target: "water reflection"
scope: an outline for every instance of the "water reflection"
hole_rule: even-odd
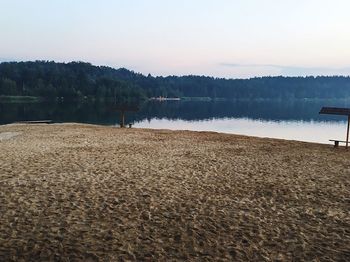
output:
[[[292,100],[290,101],[254,101],[190,102],[148,102],[137,106],[139,111],[126,113],[125,124],[133,123],[135,127],[175,129],[202,130],[241,134],[265,137],[271,137],[318,142],[326,142],[331,138],[344,138],[346,129],[344,117],[317,114],[322,106],[350,107],[350,101],[344,100],[330,100],[326,101],[312,100],[304,101]],[[0,104],[0,125],[18,121],[50,119],[56,122],[74,122],[110,125],[120,125],[120,113],[115,110],[116,106],[106,103],[41,103],[39,104]]]
[[[267,121],[250,119],[244,118],[240,119],[236,118],[225,118],[223,119],[215,119],[199,121],[194,121],[159,119],[146,120],[135,123],[135,127],[144,128],[179,130],[206,131],[221,132],[225,133],[246,135],[250,136],[265,137],[321,143],[331,143],[327,140],[331,138],[345,138],[346,122],[338,122],[296,121]]]

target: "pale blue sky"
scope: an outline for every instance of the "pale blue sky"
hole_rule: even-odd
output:
[[[125,67],[144,74],[163,75],[173,74],[177,75],[194,74],[224,77],[246,77],[266,75],[285,75],[350,74],[350,1],[346,0],[0,0],[0,60],[43,60],[68,61],[77,60],[115,67]]]

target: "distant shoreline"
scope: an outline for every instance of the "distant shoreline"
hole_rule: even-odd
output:
[[[255,102],[264,101],[289,101],[287,102],[296,101],[350,101],[350,97],[348,98],[294,98],[290,99],[276,98],[250,98],[252,99],[244,98],[240,98],[238,99],[217,97],[213,98],[209,97],[152,97],[145,100],[136,100],[116,101],[117,104],[121,103],[121,104],[125,103],[132,104],[142,103],[148,101],[170,101],[193,102],[207,102],[244,101],[251,101]],[[66,102],[83,102],[116,103],[112,98],[103,98],[105,99],[91,97],[89,98],[74,98],[57,97],[49,99],[44,97],[30,96],[10,96],[0,95],[0,103],[30,103],[53,102],[63,103]]]
[[[182,98],[174,97],[152,97],[148,99],[151,101],[180,101],[181,99]]]
[[[0,63],[0,95],[11,96],[25,96],[44,97],[49,100],[61,99],[68,100],[78,100],[85,99],[89,100],[136,101],[146,100],[151,97],[171,99],[176,98],[196,100],[249,99],[272,99],[333,98],[341,98],[350,97],[350,77],[342,76],[294,77],[273,76],[259,77],[247,79],[229,79],[190,75],[184,76],[175,76],[157,77],[150,75],[146,76],[124,68],[115,69],[110,67],[98,66],[82,62],[58,63],[52,61],[37,61],[33,62],[8,62]]]

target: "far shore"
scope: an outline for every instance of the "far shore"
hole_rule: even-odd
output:
[[[85,96],[76,98],[68,97],[49,97],[31,96],[9,95],[0,95],[0,103],[30,103],[53,102],[95,102],[104,103],[131,104],[138,104],[143,103],[149,101],[170,101],[193,102],[216,102],[239,101],[253,101],[257,102],[268,101],[287,101],[283,98],[231,98],[230,99],[223,97],[151,97],[139,100],[135,100],[130,98],[124,98],[117,100],[113,97],[99,98],[91,96],[89,97]],[[287,98],[288,102],[299,101],[341,101],[345,102],[349,100],[349,97],[339,98]]]
[[[316,261],[323,260],[346,261],[350,256],[350,151],[343,147],[336,149],[329,145],[207,132],[179,131],[120,128],[82,124],[13,124],[0,126],[0,261],[28,260],[113,261],[123,260],[136,261],[266,261],[270,260],[289,261]]]

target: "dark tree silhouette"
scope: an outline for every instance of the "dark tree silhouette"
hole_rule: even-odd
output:
[[[46,61],[36,61],[34,62],[12,62],[0,63],[0,95],[11,96],[36,96],[48,99],[64,98],[70,100],[86,98],[97,99],[107,99],[116,101],[139,100],[155,96],[180,97],[200,97],[234,99],[268,99],[341,98],[350,98],[350,78],[342,76],[296,77],[264,77],[248,79],[228,79],[189,75],[180,77],[176,76],[160,77],[146,76],[123,68],[118,69],[102,66],[94,66],[88,63],[79,62],[63,63],[58,63]]]

